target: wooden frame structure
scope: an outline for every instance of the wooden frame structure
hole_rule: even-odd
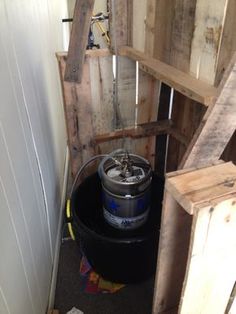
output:
[[[179,167],[191,167],[201,160],[201,165],[219,159],[236,127],[236,96],[233,92],[236,81],[236,70],[235,65],[236,55],[232,60],[224,79],[218,89],[200,81],[181,71],[160,61],[148,57],[144,54],[130,47],[119,47],[119,79],[118,83],[119,93],[119,103],[120,109],[125,118],[125,129],[119,129],[114,125],[113,90],[112,55],[108,50],[86,51],[85,62],[83,66],[83,75],[81,83],[63,81],[66,65],[67,55],[63,53],[57,53],[61,78],[63,93],[73,176],[77,172],[82,162],[96,153],[106,153],[122,144],[119,140],[116,144],[114,140],[132,138],[126,142],[126,148],[135,151],[148,159],[154,164],[155,146],[153,142],[153,137],[162,134],[167,134],[178,141],[188,149]],[[207,110],[191,142],[175,126],[171,119],[155,121],[158,109],[158,84],[157,80],[163,82],[189,99],[201,101]],[[139,67],[139,77],[137,82],[136,71],[137,62]],[[226,128],[225,122],[226,112],[229,123]],[[138,103],[135,101],[138,84]],[[152,138],[152,145],[149,141],[144,138]],[[211,135],[218,128],[216,136]],[[211,145],[211,150],[207,149]],[[106,141],[107,145],[103,145]]]
[[[219,314],[224,313],[230,300],[236,278],[236,167],[231,163],[219,163],[213,166],[197,169],[187,169],[168,174],[166,179],[158,257],[153,310],[153,314],[162,313],[210,313]]]
[[[223,302],[216,308],[210,295],[208,305],[200,291],[206,292],[204,286],[209,285],[217,296],[220,290],[212,288],[213,281],[205,273],[206,269],[212,274],[209,264],[205,263],[202,252],[208,256],[211,263],[213,257],[228,268],[233,269],[221,257],[221,252],[235,246],[234,240],[229,238],[228,231],[235,239],[235,234],[231,226],[235,226],[235,186],[236,177],[235,168],[231,163],[215,165],[211,168],[195,169],[216,162],[222,155],[225,160],[236,160],[235,148],[236,144],[236,95],[235,91],[236,81],[236,40],[230,31],[230,26],[235,24],[233,13],[236,8],[234,0],[217,0],[213,3],[209,0],[167,0],[163,1],[145,0],[147,4],[146,21],[143,25],[146,36],[142,51],[135,49],[137,33],[131,25],[142,25],[134,22],[136,17],[132,12],[139,1],[133,0],[116,0],[116,8],[111,12],[117,16],[110,21],[113,30],[111,36],[112,41],[110,50],[85,51],[84,44],[86,37],[75,45],[71,42],[70,47],[76,48],[72,54],[57,53],[64,100],[64,105],[73,177],[86,159],[96,154],[109,152],[122,146],[147,158],[161,175],[177,169],[192,167],[196,170],[186,170],[167,175],[163,212],[153,313],[188,313],[188,308],[194,297],[191,290],[196,277],[200,275],[198,297],[200,301],[195,313],[208,313],[206,309],[214,309],[214,314],[220,309],[224,309],[236,277],[234,273],[228,280],[222,298]],[[114,107],[112,58],[114,53],[114,37],[116,41],[119,74],[117,78],[118,100],[119,109],[123,118],[124,129],[119,128],[116,123],[117,116]],[[223,248],[221,239],[215,247],[207,236],[209,231],[217,240],[220,227],[225,230],[224,239],[229,246]],[[72,63],[80,63],[75,76],[65,81],[66,63],[73,69]],[[78,24],[80,12],[74,13]],[[88,26],[89,14],[83,22]],[[235,263],[235,254],[231,255]],[[75,42],[75,35],[70,39]],[[76,52],[79,57],[79,62],[76,58]],[[172,110],[170,105],[172,99]]]
[[[133,25],[143,25],[135,21],[135,6],[138,2],[134,0],[115,0],[115,7],[111,12],[117,16],[110,19],[111,31],[111,50],[114,51],[113,44],[115,38],[119,56],[118,101],[120,111],[123,116],[126,130],[120,131],[115,124],[113,89],[112,53],[106,50],[85,52],[86,35],[78,29],[87,29],[94,1],[77,0],[75,8],[73,28],[67,61],[65,54],[58,54],[64,101],[73,176],[84,159],[98,152],[108,152],[125,142],[127,148],[148,158],[162,176],[166,171],[172,171],[182,167],[191,166],[202,156],[202,164],[211,162],[220,158],[235,129],[235,116],[235,99],[232,99],[235,73],[234,68],[235,56],[230,66],[229,61],[232,56],[232,49],[236,48],[236,41],[221,29],[218,35],[217,48],[219,65],[224,71],[212,69],[212,57],[215,61],[215,55],[211,49],[206,57],[210,65],[203,63],[209,70],[209,80],[206,76],[205,68],[197,75],[205,81],[195,78],[196,67],[194,68],[197,49],[193,51],[196,39],[202,34],[200,17],[207,10],[200,0],[191,0],[187,3],[180,0],[160,2],[147,0],[147,16],[146,31],[145,54],[125,44],[134,45],[138,32],[133,29]],[[230,11],[233,7],[232,1],[217,0],[217,21],[224,23],[226,30],[232,20]],[[223,155],[225,160],[233,159],[235,136]],[[231,52],[225,50],[222,45],[226,35],[231,40]],[[174,89],[172,114],[170,120],[170,95],[167,86]],[[212,85],[213,79],[218,83],[225,72],[227,74],[218,89]],[[68,72],[79,63],[79,70],[68,78]],[[216,43],[210,41],[210,34],[206,33],[209,49]],[[137,83],[136,70],[137,62],[139,69],[139,80]],[[209,15],[215,16],[209,1]],[[207,153],[202,153],[210,144],[212,148]],[[192,26],[196,21],[199,26],[195,31]],[[136,104],[137,85],[139,90],[138,101]],[[84,82],[79,84],[84,70]],[[229,123],[225,124],[226,110]],[[225,70],[227,65],[231,72]],[[223,18],[221,9],[225,11]],[[178,27],[178,35],[174,30]],[[224,63],[221,54],[225,56]],[[228,104],[229,99],[233,105]],[[166,148],[167,138],[169,144]],[[219,138],[224,134],[224,139]],[[208,131],[209,137],[205,136]]]

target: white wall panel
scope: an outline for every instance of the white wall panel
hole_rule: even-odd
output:
[[[0,313],[20,314],[45,313],[48,300],[52,268],[55,251],[55,243],[58,232],[63,178],[66,149],[66,140],[63,111],[55,52],[63,49],[62,25],[61,19],[66,16],[66,1],[46,0],[2,0],[0,4],[0,108]]]

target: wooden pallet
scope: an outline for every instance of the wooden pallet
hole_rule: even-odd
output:
[[[187,169],[168,174],[166,179],[160,236],[153,309],[153,313],[169,313],[220,314],[224,313],[230,298],[236,278],[236,166],[230,163],[220,163],[212,166],[199,169]]]

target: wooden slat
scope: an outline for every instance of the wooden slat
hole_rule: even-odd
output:
[[[218,205],[213,202],[207,206],[198,209],[197,213],[194,218],[187,267],[183,290],[179,309],[179,313],[201,313],[205,314],[212,313],[218,314],[225,313],[229,298],[236,279],[236,194],[232,194],[230,198],[226,200],[222,199],[222,201],[218,200]]]
[[[128,0],[109,0],[110,11],[109,20],[109,30],[110,28],[109,35],[110,33],[111,44],[110,48],[114,51],[115,51],[115,47],[119,47],[125,45],[129,45],[129,43],[130,35],[129,37],[130,32],[129,28],[130,24],[128,21],[128,11],[130,7],[128,3],[130,1]],[[112,4],[114,4],[114,9],[112,5]]]
[[[139,139],[147,137],[151,137],[163,134],[168,134],[170,135],[185,146],[187,146],[189,142],[187,138],[176,129],[172,127],[172,121],[170,120],[161,120],[159,121],[150,123],[146,123],[139,125],[136,126],[138,127],[127,128],[123,129],[125,130],[121,130],[111,131],[112,132],[102,134],[102,133],[95,135],[94,139],[97,144],[108,142],[117,139],[121,139],[124,137],[135,139]]]
[[[138,94],[137,115],[137,119],[136,123],[139,125],[140,124],[151,122],[155,122],[157,120],[158,106],[160,82],[156,80],[151,76],[139,69]],[[149,160],[151,164],[153,169],[155,164],[155,157],[156,137],[150,137],[145,140],[140,140],[138,144],[139,146],[139,153],[144,157]]]
[[[195,17],[196,0],[185,1],[181,0],[175,0],[172,4],[174,11],[172,20],[167,22],[168,26],[170,28],[170,40],[168,40],[168,50],[169,58],[168,63],[178,69],[188,74],[189,74],[192,38],[195,25],[194,23]],[[201,108],[206,109],[195,101],[176,91],[175,90],[173,99],[171,120],[172,119],[176,128],[187,137],[190,142],[193,134],[198,126],[194,127],[202,116]],[[187,148],[172,137],[170,137],[168,145],[168,152],[166,172],[176,170],[181,159]]]
[[[132,46],[133,46],[133,41],[134,41],[133,37],[134,35],[133,31],[134,19],[134,1],[136,0],[127,0],[127,45]],[[124,0],[123,1],[124,3]]]
[[[223,86],[216,102],[213,106],[209,107],[187,150],[179,167],[188,167],[209,163],[212,161],[219,159],[236,128],[236,96],[235,92],[236,80],[236,53],[232,60],[228,70],[222,83]]]
[[[98,49],[90,50],[86,50],[85,55],[88,57],[92,57],[90,58],[96,57],[94,58],[99,57],[111,56],[112,54],[110,50],[106,48],[102,49]],[[57,58],[64,57],[68,58],[68,52],[64,52],[66,51],[62,52],[57,52],[56,55]]]
[[[85,53],[88,41],[89,28],[94,4],[94,0],[76,0],[74,12],[72,28],[69,46],[68,55],[65,72],[64,79],[67,81],[80,83],[82,78],[83,65]]]
[[[118,103],[122,121],[123,121],[124,127],[135,126],[135,121],[136,99],[136,66],[135,62],[127,57],[118,57],[118,76],[117,80],[118,88]]]
[[[171,23],[173,19],[174,13],[174,9],[173,0],[158,1],[154,0],[147,0],[146,26],[145,51],[147,55],[167,63],[169,62],[170,52],[169,48],[170,44],[171,36]]]
[[[139,61],[139,65],[142,70],[148,73],[157,79],[172,87],[184,95],[203,104],[207,106],[213,104],[216,98],[217,92],[216,88],[208,84],[202,82],[196,79],[190,75],[183,72],[165,63],[155,59],[149,58],[144,54],[130,47],[123,47],[119,49],[119,55],[125,55],[135,60]]]
[[[159,241],[157,269],[154,292],[153,309],[153,314],[164,313],[172,314],[177,313],[182,287],[187,262],[190,234],[191,234],[192,216],[185,212],[183,208],[178,204],[168,191],[165,191],[162,212],[160,238]]]
[[[191,54],[191,44],[194,30],[195,26],[194,22],[195,18],[195,11],[197,0],[191,0],[187,1],[179,0],[175,0],[172,5],[174,10],[173,20],[168,22],[168,24],[171,24],[171,31],[169,47],[170,49],[170,55],[169,64],[186,73],[189,73],[189,69],[190,65],[189,63]]]
[[[101,143],[109,141],[116,139],[120,139],[124,137],[137,138],[135,139],[146,137],[148,137],[159,134],[167,133],[170,131],[171,127],[171,121],[166,120],[164,121],[149,123],[147,123],[130,128],[126,128],[123,130],[119,130],[105,134],[96,135],[95,138],[96,143]]]
[[[133,4],[132,26],[131,28],[132,30],[132,42],[129,43],[129,47],[130,45],[136,49],[140,49],[138,50],[143,51],[145,50],[144,45],[145,47],[145,39],[146,19],[146,4],[147,0],[141,0],[143,1],[137,0],[132,0]]]
[[[63,95],[64,109],[66,120],[68,141],[70,154],[72,175],[74,176],[84,161],[85,161],[95,153],[94,142],[94,134],[92,121],[91,106],[91,91],[90,80],[89,57],[85,58],[83,78],[81,84],[64,81],[64,75],[66,63],[66,57],[57,56],[58,60]]]
[[[114,119],[113,96],[113,81],[112,60],[112,56],[107,56],[105,57],[96,57],[90,58],[89,62],[90,66],[90,75],[91,81],[90,81],[92,93],[91,97],[92,103],[92,117],[94,128],[94,134],[101,134],[113,131],[114,125]]]
[[[215,86],[218,86],[224,74],[233,55],[233,54],[236,50],[236,38],[235,34],[232,30],[236,29],[236,21],[235,16],[236,8],[236,4],[235,0],[228,0],[227,9],[225,10],[224,25],[222,28],[222,32],[221,45],[219,46],[218,55],[217,65],[216,69],[215,78],[214,80]]]
[[[197,0],[196,13],[194,27],[195,25],[194,32],[191,47],[190,70],[191,73],[198,78],[213,85],[215,83],[215,79],[219,54],[221,43],[222,33],[224,29],[224,24],[226,11],[228,0],[217,0],[213,1],[207,0]]]
[[[168,179],[166,183],[166,188],[180,205],[190,214],[194,214],[194,208],[200,203],[201,203],[216,199],[219,195],[224,196],[230,194],[235,191],[236,179],[236,167],[231,163],[222,163],[217,165],[210,167],[200,169],[196,171],[189,171],[186,173]]]
[[[69,148],[70,155],[71,171],[72,175],[75,175],[82,163],[82,157],[80,153],[81,151],[81,144],[79,140],[78,131],[78,127],[77,110],[76,103],[73,102],[71,98],[71,85],[72,83],[64,81],[64,77],[66,62],[66,57],[57,56],[59,68],[60,77],[63,100],[65,119],[67,131],[67,140]]]

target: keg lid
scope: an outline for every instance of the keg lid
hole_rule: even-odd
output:
[[[135,155],[131,155],[127,152],[121,154],[115,155],[107,161],[104,165],[106,175],[113,180],[119,182],[136,183],[142,181],[145,177],[147,173],[150,168],[150,164],[142,158],[139,158],[141,157]]]

